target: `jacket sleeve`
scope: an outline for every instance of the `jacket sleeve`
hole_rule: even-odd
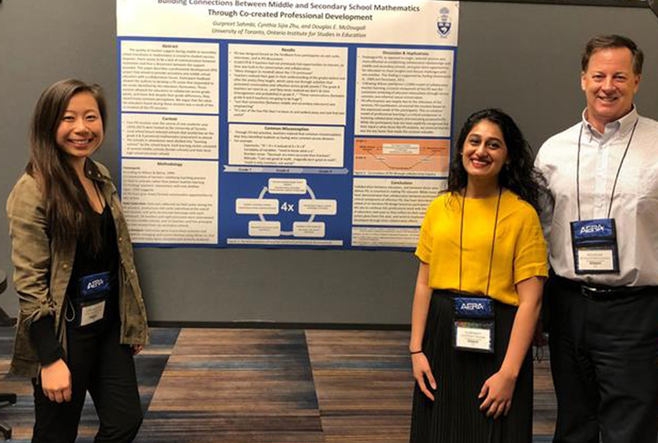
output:
[[[7,211],[12,249],[11,255],[14,268],[14,286],[19,298],[20,320],[28,326],[33,322],[43,317],[50,315],[55,316],[55,309],[49,289],[51,259],[50,236],[45,207],[42,194],[38,187],[35,179],[26,174],[16,184],[7,201]]]

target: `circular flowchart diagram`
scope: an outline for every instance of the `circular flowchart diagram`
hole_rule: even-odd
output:
[[[262,188],[257,198],[237,198],[235,207],[236,213],[242,215],[258,215],[258,220],[249,221],[248,230],[249,237],[287,237],[310,238],[321,238],[325,237],[326,228],[325,223],[315,221],[316,215],[335,216],[337,212],[337,201],[332,199],[318,199],[305,178],[270,178],[266,186]],[[282,222],[275,219],[283,214],[299,216],[300,221],[293,221],[291,226],[282,227]],[[295,196],[299,198],[293,202],[281,200],[285,197]]]

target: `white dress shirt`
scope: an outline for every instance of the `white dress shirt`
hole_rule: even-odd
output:
[[[548,139],[541,148],[534,163],[544,176],[554,200],[552,211],[547,210],[542,219],[549,247],[550,264],[557,275],[573,280],[615,286],[658,286],[658,122],[638,115],[634,107],[631,112],[617,121],[607,124],[602,135],[586,121],[584,112],[582,122]],[[616,274],[576,275],[574,267],[574,259],[571,237],[570,222],[578,220],[576,181],[579,134],[582,128],[580,156],[580,204],[582,220],[607,218],[614,181],[625,150],[630,140],[630,145],[622,165],[614,194],[610,216],[615,219],[619,257],[620,272]],[[636,121],[637,125],[631,141],[631,134]]]

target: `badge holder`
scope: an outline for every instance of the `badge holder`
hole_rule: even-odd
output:
[[[110,291],[111,285],[110,281],[111,277],[110,271],[85,276],[80,278],[78,284],[78,298],[72,302],[75,314],[75,318],[67,321],[74,322],[75,327],[84,327],[96,323],[104,318],[107,299],[107,295]]]
[[[574,259],[575,273],[579,275],[586,274],[604,274],[619,273],[619,257],[617,241],[615,220],[611,218],[600,219],[577,221],[571,222],[571,233]]]
[[[494,348],[495,325],[493,300],[489,298],[475,297],[454,297],[454,304],[453,341],[453,348],[457,350],[486,353],[494,353]]]

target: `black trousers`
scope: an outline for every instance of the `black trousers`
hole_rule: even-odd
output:
[[[551,314],[549,337],[552,373],[558,402],[558,415],[553,443],[656,443],[658,432],[658,288],[654,287],[640,293],[623,294],[617,298],[604,300],[588,298],[573,284],[558,277],[549,295]]]
[[[73,443],[77,436],[80,418],[87,390],[90,394],[99,417],[100,425],[94,443],[128,443],[134,440],[142,421],[142,412],[131,348],[119,344],[120,326],[118,320],[107,324],[90,325],[80,329],[67,327],[68,351],[67,362],[72,375],[72,401],[61,403],[52,402],[46,397],[37,381],[33,380],[36,419],[32,443]]]

